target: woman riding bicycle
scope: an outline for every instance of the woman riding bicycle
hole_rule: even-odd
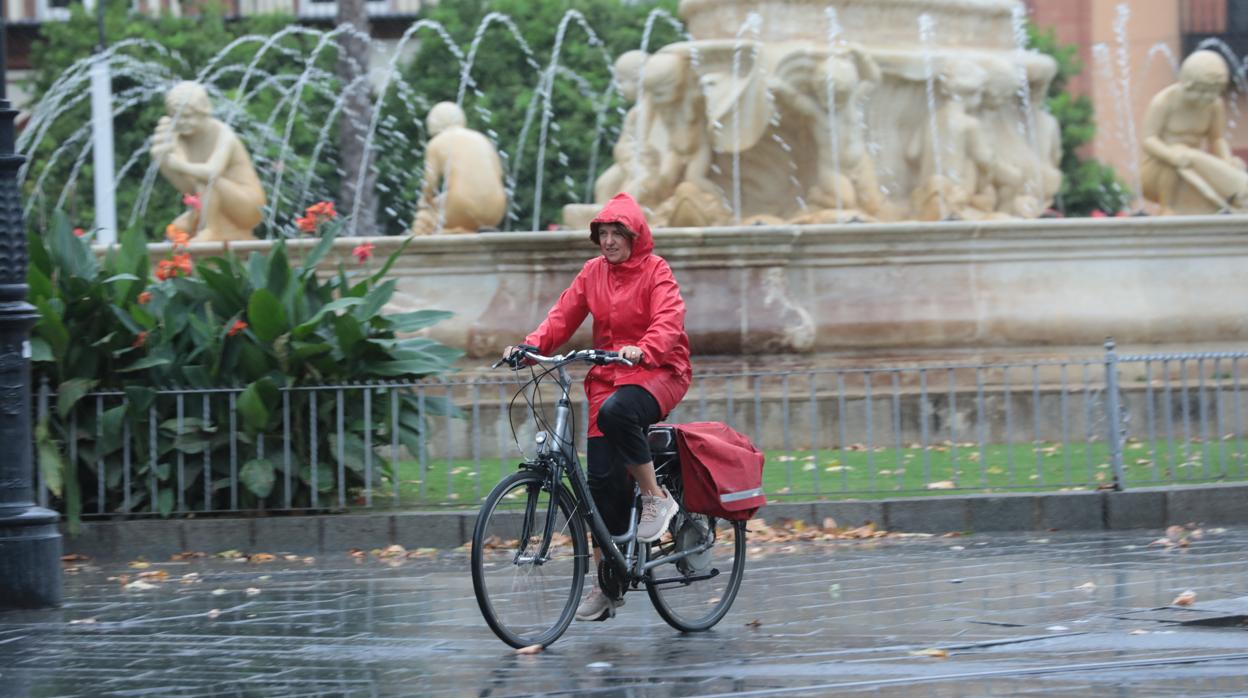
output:
[[[569,340],[588,314],[593,314],[593,348],[617,351],[635,366],[612,364],[593,367],[584,380],[589,404],[588,483],[596,505],[611,534],[618,535],[628,531],[634,479],[642,494],[642,513],[637,532],[638,541],[653,542],[662,536],[679,507],[667,490],[658,485],[646,435],[647,428],[663,419],[680,401],[688,389],[692,376],[688,339],[684,329],[685,306],[678,285],[666,261],[653,253],[653,238],[641,208],[631,196],[622,192],[610,201],[590,224],[590,238],[603,253],[587,262],[538,328],[524,339],[524,347],[508,346],[504,358],[525,347],[546,355]],[[607,597],[597,582],[576,613],[577,620],[600,621],[612,617],[624,600]],[[595,562],[601,557],[600,549],[594,547]]]

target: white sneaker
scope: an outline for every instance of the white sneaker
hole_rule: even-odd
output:
[[[575,616],[576,620],[593,622],[606,620],[615,616],[616,609],[624,605],[624,599],[614,600],[607,596],[596,584],[590,593],[578,607]]]
[[[653,542],[659,539],[668,527],[672,519],[679,510],[679,506],[666,488],[662,488],[665,497],[654,497],[642,495],[642,512],[637,531],[637,539],[642,542]]]

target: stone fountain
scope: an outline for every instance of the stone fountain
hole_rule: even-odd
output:
[[[617,88],[634,103],[593,194],[599,201],[625,189],[643,201],[660,227],[655,246],[676,271],[688,304],[687,326],[694,352],[702,355],[845,358],[991,356],[1020,352],[1036,355],[1095,349],[1110,334],[1123,346],[1211,347],[1248,341],[1248,276],[1242,273],[1248,250],[1240,216],[1100,220],[1038,218],[1060,186],[1058,124],[1041,106],[1055,67],[1047,57],[1025,50],[1023,6],[1012,0],[683,0],[680,12],[689,38],[676,44],[614,56]],[[394,309],[444,308],[457,316],[431,330],[438,339],[484,358],[532,329],[593,250],[579,224],[598,207],[586,202],[563,212],[575,231],[418,236],[390,272],[399,282]],[[305,204],[313,174],[283,173],[278,160],[255,162],[268,195],[270,220]],[[295,109],[281,122],[240,129],[283,156]],[[538,181],[564,176],[552,158],[526,164]],[[383,85],[428,111],[399,81],[393,63]],[[454,200],[454,192],[411,192],[410,221],[418,201]],[[467,89],[473,51],[454,48]],[[538,108],[528,133],[549,134],[548,114]],[[222,254],[222,243],[192,242],[193,255]],[[377,255],[403,244],[400,237],[374,237]],[[269,241],[230,242],[236,255],[269,246]],[[361,240],[342,239],[335,265]],[[440,27],[416,23],[402,41],[424,29],[446,34]],[[387,122],[376,112],[369,117],[380,137]],[[311,245],[311,240],[292,240],[293,257]],[[145,86],[131,98],[139,102],[156,90]],[[316,164],[329,123],[309,159]],[[238,115],[238,106],[225,102],[227,120]],[[310,71],[293,84],[317,84]],[[151,245],[153,255],[165,255],[167,246]],[[139,169],[136,155],[121,170]],[[571,341],[587,343],[588,330]]]
[[[564,213],[568,227],[581,228],[606,199],[624,189],[650,208],[657,225],[671,227],[754,224],[1035,217],[1050,205],[1060,183],[1051,136],[1054,124],[1040,100],[1057,68],[1051,57],[1020,48],[1020,4],[1007,0],[966,0],[955,2],[829,0],[683,0],[680,11],[694,40],[667,46],[648,57],[625,56],[615,72],[622,89],[637,100],[615,153],[615,166],[629,175],[597,187],[595,204],[566,206]]]

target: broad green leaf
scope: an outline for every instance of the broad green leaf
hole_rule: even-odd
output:
[[[87,243],[73,234],[71,226],[65,212],[57,210],[53,214],[53,220],[49,233],[49,251],[52,263],[63,272],[71,276],[86,280],[94,280],[98,272],[98,266],[95,255]]]
[[[321,307],[312,318],[299,325],[292,330],[292,336],[297,339],[303,339],[314,330],[326,314],[331,314],[346,308],[358,305],[363,302],[361,298],[348,297],[335,300]]]
[[[396,250],[390,254],[385,262],[377,272],[369,279],[370,283],[376,283],[383,278],[412,241],[415,236],[408,235]]]
[[[44,339],[37,337],[33,337],[30,341],[32,352],[31,360],[34,362],[49,362],[55,360],[50,346]]]
[[[49,277],[37,268],[31,266],[28,270],[27,281],[29,288],[29,293],[28,297],[32,303],[42,299],[53,297],[55,294],[55,289]]]
[[[252,293],[248,306],[247,320],[254,334],[263,342],[270,343],[289,329],[285,311],[277,297],[269,290],[262,288]]]
[[[143,325],[138,322],[125,310],[119,306],[110,304],[109,308],[113,314],[131,334],[137,334],[145,329],[150,329],[152,325]]]
[[[370,290],[361,304],[352,310],[352,314],[362,322],[366,322],[380,312],[381,308],[392,298],[398,280],[390,279]]]
[[[154,356],[147,356],[139,359],[124,368],[118,369],[118,373],[134,372],[171,364],[172,362],[169,358]]]
[[[126,395],[126,402],[129,413],[133,416],[141,416],[146,419],[146,413],[153,403],[157,394],[153,389],[142,386],[128,386],[123,389]]]
[[[372,363],[368,365],[369,371],[377,375],[390,377],[403,376],[413,376],[418,377],[445,370],[446,364],[436,359],[428,358],[409,359],[394,361]]]
[[[61,383],[57,389],[57,412],[62,419],[67,418],[75,405],[99,383],[98,379],[74,378]]]
[[[180,369],[187,383],[194,387],[202,388],[211,387],[213,383],[211,376],[205,367],[200,365],[183,365]]]
[[[54,495],[58,497],[62,496],[64,464],[61,452],[56,443],[50,438],[47,420],[43,419],[37,426],[35,430],[35,437],[39,466],[44,482],[45,487]]]
[[[351,357],[354,353],[356,346],[365,339],[365,331],[360,322],[353,316],[345,314],[332,318],[339,345],[345,357]]]
[[[169,517],[173,510],[174,504],[174,493],[172,487],[162,487],[158,493],[157,500],[158,510],[161,516],[165,518]]]
[[[68,330],[65,326],[62,318],[62,314],[57,307],[56,299],[46,299],[34,303],[40,314],[40,318],[34,327],[33,332],[43,338],[48,344],[52,351],[54,357],[64,357],[68,348],[70,339]]]
[[[267,281],[268,261],[264,256],[257,252],[252,252],[248,259],[246,268],[247,272],[247,281],[249,281],[251,288],[263,288],[267,286]]]
[[[139,277],[129,273],[120,273],[109,277],[101,283],[110,284],[126,281],[140,281]]]
[[[101,430],[102,437],[99,444],[99,451],[106,454],[114,452],[123,446],[123,422],[126,412],[126,405],[119,405],[104,411],[102,418]]]
[[[317,266],[320,262],[331,249],[336,238],[335,231],[331,228],[325,231],[318,242],[301,261],[301,278],[306,279],[315,273]]]
[[[299,360],[305,360],[310,357],[331,352],[333,349],[333,345],[324,342],[314,343],[297,342],[293,344],[293,357]]]
[[[443,320],[453,317],[454,313],[449,311],[435,310],[421,310],[385,316],[391,323],[393,331],[401,333],[408,332],[414,332],[434,325]]]
[[[239,473],[240,480],[248,490],[258,498],[263,499],[269,496],[274,486],[276,479],[275,466],[267,460],[261,459],[253,459],[245,464]]]
[[[278,298],[282,298],[285,294],[290,276],[290,264],[284,241],[280,239],[270,250],[266,289]]]
[[[268,377],[255,381],[246,387],[239,396],[237,403],[238,412],[243,418],[245,427],[252,432],[262,431],[266,428],[270,419],[271,411],[275,408],[280,397],[280,391]]]

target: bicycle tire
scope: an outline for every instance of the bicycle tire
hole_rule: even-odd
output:
[[[520,471],[505,478],[491,491],[480,509],[472,537],[471,568],[474,592],[482,615],[493,632],[508,645],[519,648],[535,645],[549,646],[564,633],[572,621],[583,589],[588,545],[584,522],[567,487],[560,485],[553,494],[557,499],[558,511],[552,538],[555,542],[545,563],[537,564],[516,559],[522,557],[518,551],[527,550],[519,541],[527,518],[530,529],[529,541],[533,544],[541,539],[551,493],[542,474],[530,471]],[[508,609],[512,606],[527,603],[534,607],[536,619],[526,623]],[[556,591],[549,594],[535,586],[545,581],[548,569]],[[499,509],[506,500],[520,497],[524,500],[508,506],[516,510]],[[536,608],[547,600],[556,607],[549,613]],[[507,538],[506,531],[515,531],[515,541]],[[535,588],[523,589],[516,588],[531,583]],[[567,585],[558,578],[566,575]]]
[[[669,625],[682,632],[700,632],[708,630],[720,622],[730,609],[739,591],[744,574],[747,547],[745,522],[722,520],[681,511],[670,532],[660,541],[650,545],[648,559],[655,559],[676,549],[683,519],[709,521],[716,527],[716,541],[709,551],[710,561],[701,564],[702,569],[679,569],[676,563],[653,568],[646,573],[645,582],[647,592],[656,611]],[[721,573],[714,577],[683,583],[655,584],[658,580],[692,576],[717,569]],[[717,585],[712,583],[726,572],[718,568],[731,560],[731,569],[726,571],[727,578]],[[730,531],[732,535],[732,541],[722,540],[719,536]],[[715,559],[717,548],[723,548],[724,557]]]

